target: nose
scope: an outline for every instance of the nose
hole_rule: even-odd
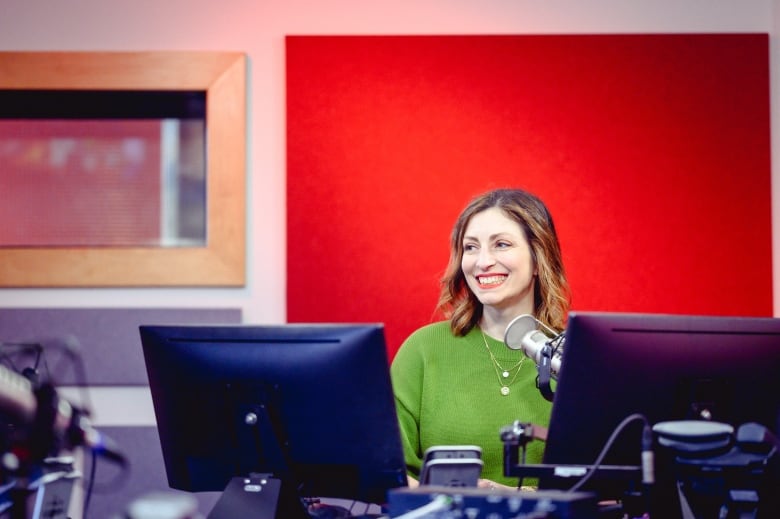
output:
[[[486,270],[495,264],[495,258],[492,252],[489,247],[481,247],[477,260],[477,267],[482,270]]]

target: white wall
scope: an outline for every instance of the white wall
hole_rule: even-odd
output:
[[[284,36],[290,34],[448,34],[750,32],[772,32],[772,56],[777,55],[775,29],[780,21],[780,0],[376,0],[222,0],[111,0],[0,0],[0,50],[234,50],[248,53],[250,64],[249,108],[248,281],[245,288],[233,289],[0,289],[0,307],[55,307],[226,306],[242,308],[247,322],[276,323],[285,321],[285,205]],[[774,211],[775,300],[780,292],[778,269],[780,216]],[[778,67],[772,67],[772,127],[777,127]],[[780,203],[780,185],[777,167],[773,166],[773,199]],[[778,132],[773,131],[773,156],[780,147]]]

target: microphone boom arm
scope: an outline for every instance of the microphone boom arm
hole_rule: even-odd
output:
[[[540,392],[545,399],[552,402],[555,394],[551,388],[552,370],[551,372],[552,347],[548,341],[542,348],[539,355],[540,361],[537,365],[537,386]]]

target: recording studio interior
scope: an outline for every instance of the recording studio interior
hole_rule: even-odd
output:
[[[0,15],[0,414],[0,518],[19,519],[415,519],[639,519],[774,518],[780,510],[780,0],[560,0],[354,0],[96,1],[3,0]]]

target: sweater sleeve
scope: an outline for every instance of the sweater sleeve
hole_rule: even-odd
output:
[[[424,369],[424,360],[419,341],[416,334],[412,334],[402,345],[396,354],[391,365],[391,375],[404,455],[408,474],[418,479],[422,463],[419,429]]]

